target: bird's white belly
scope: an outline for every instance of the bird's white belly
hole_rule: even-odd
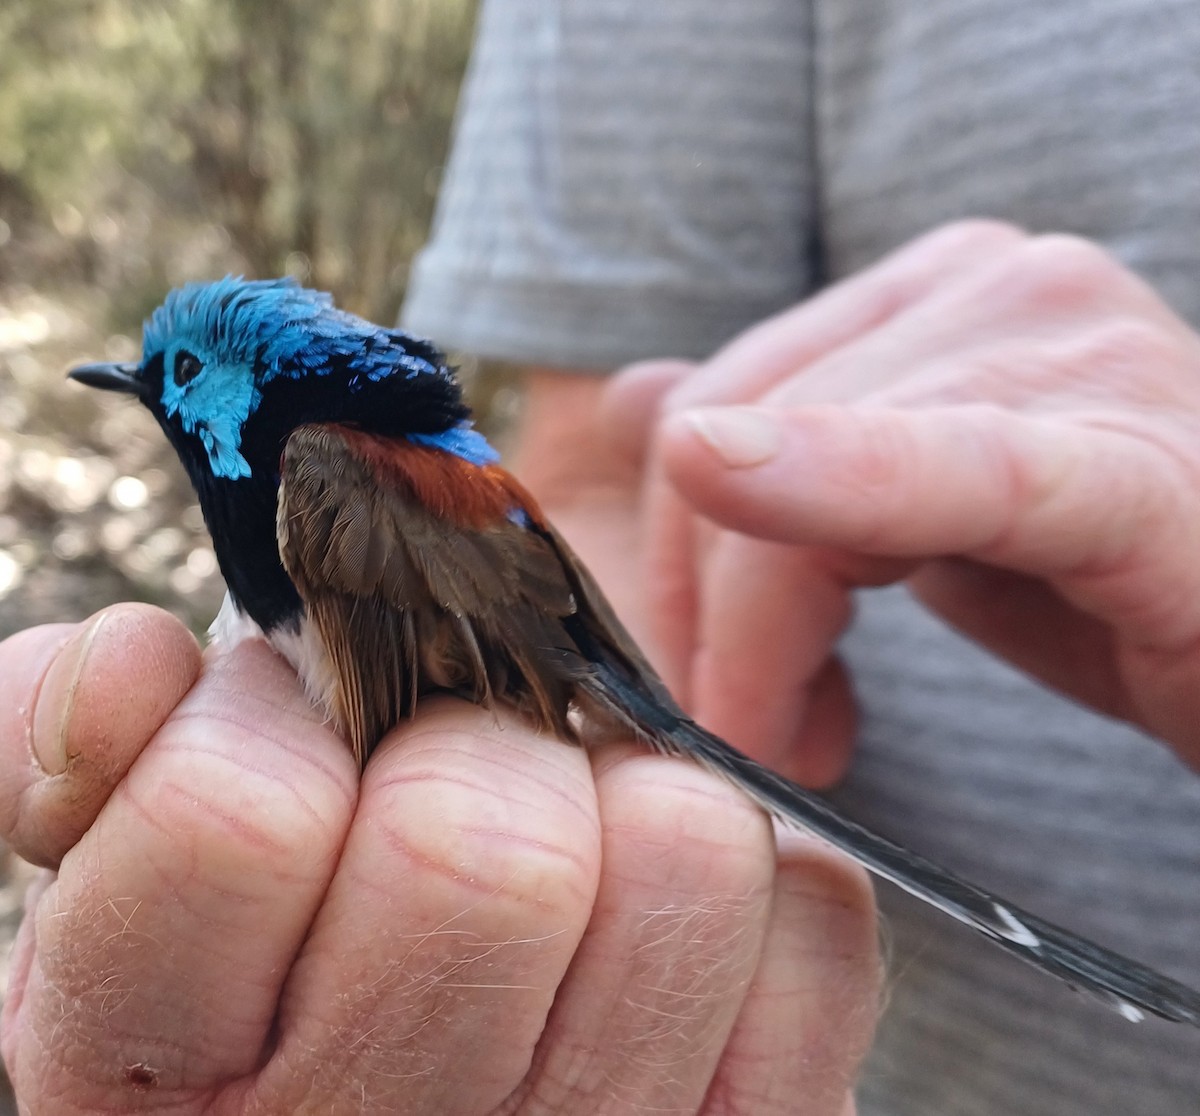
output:
[[[239,611],[227,592],[216,617],[208,629],[210,644],[222,650],[229,650],[244,640],[254,638],[264,639],[291,664],[302,682],[309,698],[327,715],[332,713],[336,682],[332,663],[313,625],[303,620],[298,631],[280,629],[267,636],[255,621],[246,614]]]

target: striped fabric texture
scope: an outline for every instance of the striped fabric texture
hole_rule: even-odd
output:
[[[921,0],[740,0],[499,0],[484,6],[434,233],[415,270],[404,322],[446,345],[513,361],[602,370],[652,355],[702,357],[736,332],[939,223],[965,216],[1006,217],[1031,229],[1075,232],[1100,242],[1152,283],[1175,308],[1200,328],[1200,8],[1191,0]],[[860,819],[1038,912],[1194,984],[1200,983],[1200,782],[1159,745],[1039,688],[927,617],[899,588],[863,594],[859,618],[843,644],[864,712],[857,762],[840,795]],[[1023,968],[926,909],[885,887],[880,895],[891,958],[889,1006],[858,1094],[861,1116],[1165,1116],[1200,1110],[1200,1033],[1151,1021],[1136,1026]]]

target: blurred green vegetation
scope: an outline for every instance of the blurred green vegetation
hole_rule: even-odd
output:
[[[164,439],[141,407],[66,383],[63,370],[79,359],[127,359],[140,350],[140,321],[172,285],[234,272],[258,277],[286,273],[333,292],[342,305],[381,322],[395,319],[413,254],[426,236],[475,13],[472,0],[0,0],[0,638],[31,623],[79,618],[116,599],[143,599],[169,607],[198,631],[213,617],[223,588],[194,499]],[[0,848],[0,971],[19,915],[22,869]]]
[[[83,391],[63,378],[64,368],[77,359],[127,359],[139,350],[140,321],[172,285],[232,272],[262,277],[287,273],[334,293],[340,304],[377,321],[395,320],[412,259],[427,233],[475,13],[475,0],[4,0],[0,5],[0,636],[34,622],[77,617],[115,599],[142,598],[171,608],[199,631],[211,619],[223,590],[191,492],[156,427],[133,403]]]
[[[169,286],[226,267],[256,275],[290,273],[335,292],[342,304],[368,316],[392,316],[402,294],[409,259],[424,238],[475,12],[471,0],[20,0],[5,0],[0,15],[0,212],[9,228],[0,280],[39,278],[49,266],[122,294],[114,304],[114,324],[126,327]]]

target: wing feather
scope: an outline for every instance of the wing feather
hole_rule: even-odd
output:
[[[500,699],[525,711],[546,729],[570,737],[567,715],[574,689],[555,652],[578,654],[562,623],[576,609],[576,593],[553,540],[507,514],[521,497],[513,482],[497,470],[488,473],[422,447],[406,447],[336,425],[300,427],[289,439],[283,455],[277,527],[281,557],[329,656],[336,685],[326,704],[361,760],[397,720],[411,712],[420,695],[437,689],[458,692],[484,705]],[[447,522],[443,509],[456,506],[453,485],[473,484],[470,523]],[[446,470],[434,500],[430,495],[432,468]]]
[[[326,647],[336,681],[329,705],[362,759],[385,731],[431,689],[457,690],[480,702],[507,701],[562,737],[572,738],[567,712],[570,702],[633,731],[664,752],[688,754],[741,787],[775,816],[821,836],[868,868],[958,919],[1023,959],[1112,1003],[1131,1019],[1145,1011],[1200,1025],[1200,994],[1042,920],[846,819],[833,806],[736,751],[684,717],[615,615],[589,574],[512,478],[498,470],[478,470],[469,485],[449,454],[412,476],[393,450],[361,441],[370,437],[337,427],[308,427],[293,433],[284,456],[278,522],[281,556]],[[456,524],[445,520],[456,508],[461,514]]]

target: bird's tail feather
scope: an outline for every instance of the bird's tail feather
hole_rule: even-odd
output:
[[[600,662],[592,678],[595,696],[660,750],[690,756],[747,792],[769,813],[789,825],[798,826],[831,843],[869,871],[897,885],[982,934],[1007,951],[1083,991],[1102,999],[1133,1021],[1147,1013],[1200,1027],[1200,993],[1133,961],[1034,916],[849,819],[828,801],[767,769],[623,677],[621,672]]]

